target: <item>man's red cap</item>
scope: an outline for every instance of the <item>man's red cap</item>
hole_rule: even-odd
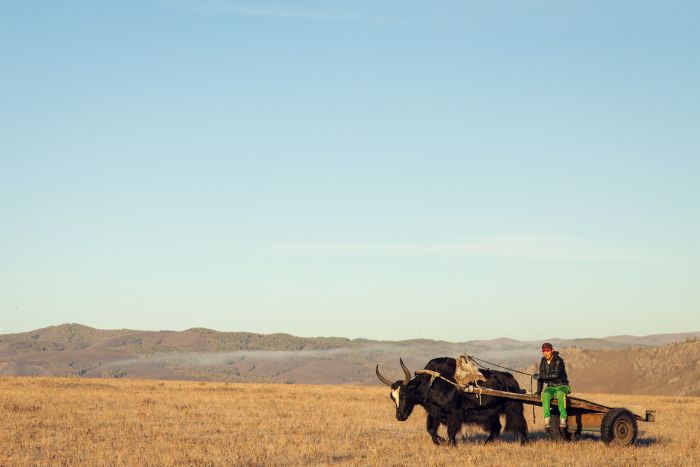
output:
[[[545,343],[543,344],[542,345],[542,351],[547,350],[551,351],[552,349],[553,351],[553,347],[551,343]]]

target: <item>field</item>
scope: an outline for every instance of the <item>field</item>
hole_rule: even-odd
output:
[[[635,447],[605,446],[597,437],[587,436],[579,442],[552,444],[543,437],[541,417],[533,426],[531,409],[527,406],[526,413],[533,442],[523,447],[507,436],[490,445],[482,445],[486,435],[477,429],[465,428],[457,447],[434,446],[424,429],[425,413],[418,407],[407,422],[397,422],[386,387],[236,384],[147,380],[3,377],[0,384],[0,465],[299,465],[322,464],[377,465],[672,465],[700,465],[700,398],[645,396],[578,395],[637,404],[657,411],[657,423],[640,423],[640,439]]]

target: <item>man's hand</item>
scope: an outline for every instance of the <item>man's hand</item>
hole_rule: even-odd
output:
[[[538,380],[540,375],[538,374],[540,373],[536,373],[532,374],[532,377],[537,380]]]
[[[539,391],[534,393],[532,394],[537,397],[541,397],[541,393]]]

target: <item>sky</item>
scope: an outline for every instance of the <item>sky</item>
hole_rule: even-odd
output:
[[[181,330],[196,326],[228,331],[383,339],[427,338],[459,341],[500,337],[533,339],[700,331],[700,5],[697,1],[395,0],[296,1],[256,0],[24,1],[3,3],[0,14],[0,333],[22,332],[70,321],[100,328]]]

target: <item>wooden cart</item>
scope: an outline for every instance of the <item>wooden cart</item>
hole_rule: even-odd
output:
[[[567,395],[566,400],[568,419],[568,428],[564,430],[559,430],[556,421],[548,432],[553,439],[568,440],[572,438],[577,439],[582,432],[598,432],[606,444],[632,445],[636,442],[638,431],[637,421],[648,422],[655,422],[655,411],[646,410],[640,407],[611,407],[576,397]],[[490,396],[519,400],[526,404],[542,406],[540,397],[533,394],[520,394],[471,385],[462,387],[463,392],[479,395]],[[551,401],[551,417],[559,421],[558,401],[554,397]]]

